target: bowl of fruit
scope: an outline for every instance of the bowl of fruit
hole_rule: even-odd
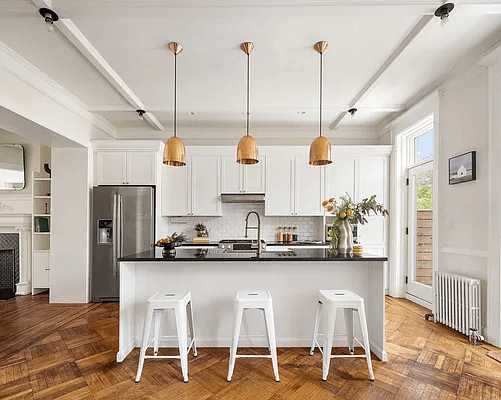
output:
[[[178,235],[175,231],[171,236],[167,236],[156,241],[156,246],[163,248],[163,255],[170,254],[175,254],[175,247],[176,247],[187,241],[187,236],[183,234]]]

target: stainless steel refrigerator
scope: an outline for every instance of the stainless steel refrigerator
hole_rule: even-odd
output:
[[[92,252],[91,283],[91,298],[93,302],[118,301],[119,297],[119,267],[117,259],[129,255],[149,250],[154,247],[155,211],[155,199],[153,187],[101,186],[93,187]]]

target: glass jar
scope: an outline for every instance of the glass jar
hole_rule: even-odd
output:
[[[279,243],[283,243],[284,237],[284,236],[283,232],[282,227],[278,227],[277,238],[277,242]]]
[[[297,242],[298,240],[298,236],[297,227],[293,227],[292,236],[292,242]]]
[[[292,231],[292,227],[288,227],[287,234],[287,243],[292,243],[293,237]]]

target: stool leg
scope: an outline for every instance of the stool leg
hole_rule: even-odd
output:
[[[270,306],[265,309],[265,321],[267,329],[269,336],[270,352],[272,359],[272,363],[276,382],[280,381],[279,377],[278,366],[277,354],[276,345],[276,338],[274,324],[274,318],[272,306]]]
[[[196,341],[195,335],[194,320],[192,306],[192,302],[190,301],[187,306],[188,321],[190,333],[191,338],[193,342],[193,353],[195,357],[197,356]]]
[[[243,309],[239,307],[235,304],[234,309],[233,333],[232,341],[230,349],[230,354],[229,367],[227,381],[229,382],[231,381],[234,369],[238,344],[241,324],[242,318]]]
[[[358,310],[362,334],[363,338],[366,357],[370,378],[371,381],[374,381],[374,376],[371,359],[370,347],[368,335],[368,331],[364,306],[362,305]]]
[[[316,343],[315,342],[317,338],[320,319],[320,314],[322,306],[322,304],[319,300],[317,307],[315,320],[313,336],[312,343],[310,351],[310,355],[313,355],[314,353]]]
[[[153,310],[147,307],[143,329],[142,346],[141,346],[137,373],[135,381],[139,383],[144,363],[145,355],[147,349],[149,332],[151,327],[152,317]]]
[[[331,355],[333,342],[333,338],[335,329],[335,322],[337,311],[337,309],[329,307],[325,316],[324,317],[324,338],[323,361],[323,375],[322,380],[326,381],[330,366]]]
[[[270,351],[270,355],[271,354],[271,350],[270,337],[267,324],[265,322],[266,334],[268,350]],[[266,313],[264,308],[261,308],[263,309],[259,309],[263,312],[263,318],[266,319]]]
[[[351,308],[345,308],[344,310],[345,320],[346,332],[348,340],[348,346],[350,354],[353,355],[354,353],[354,330],[353,309]]]
[[[154,316],[154,356],[157,356],[161,331],[162,325],[163,327],[164,314],[165,310],[153,310]]]
[[[181,366],[184,382],[188,382],[188,375],[187,342],[187,321],[186,308],[183,306],[175,308],[175,313],[176,323],[178,338]]]

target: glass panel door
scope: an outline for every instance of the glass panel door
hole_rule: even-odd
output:
[[[407,292],[412,295],[428,302],[432,304],[432,280],[433,272],[432,243],[433,209],[432,205],[433,171],[433,162],[429,162],[409,169],[408,214],[408,255],[409,253],[407,280]]]

